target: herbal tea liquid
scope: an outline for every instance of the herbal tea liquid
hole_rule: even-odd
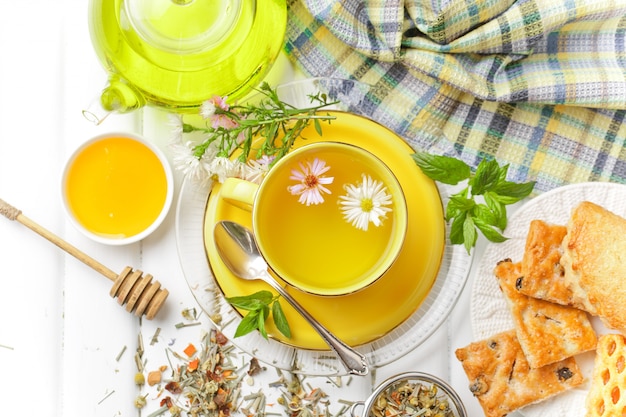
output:
[[[153,104],[174,108],[196,107],[203,101],[214,95],[228,95],[232,100],[248,92],[249,88],[258,84],[266,74],[282,46],[286,24],[286,7],[283,0],[91,0],[90,14],[92,42],[99,58],[113,79],[121,78],[136,88]]]
[[[332,168],[324,176],[334,177],[333,183],[327,186],[333,194],[324,194],[325,203],[307,206],[298,202],[299,196],[290,194],[287,187],[296,183],[289,179],[292,169],[299,169],[297,160],[289,164],[271,168],[278,170],[273,177],[274,185],[263,190],[268,195],[262,208],[257,208],[259,234],[266,237],[263,247],[267,249],[264,253],[268,259],[278,259],[283,271],[303,282],[310,282],[317,286],[330,289],[345,287],[358,282],[350,282],[347,277],[356,277],[369,271],[389,250],[391,234],[394,230],[391,212],[379,227],[370,224],[367,231],[360,230],[344,219],[338,197],[345,194],[344,184],[355,184],[362,182],[362,174],[369,175],[374,179],[380,180],[374,172],[363,162],[348,158],[345,154],[321,151],[315,155]]]

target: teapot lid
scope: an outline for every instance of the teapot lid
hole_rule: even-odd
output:
[[[126,0],[124,8],[130,24],[134,30],[145,42],[158,49],[179,54],[188,54],[201,52],[212,48],[231,33],[235,28],[241,9],[241,0]]]

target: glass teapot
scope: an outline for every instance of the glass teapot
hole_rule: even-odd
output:
[[[195,110],[205,100],[216,94],[234,99],[242,97],[261,81],[270,69],[282,46],[286,27],[287,15],[285,0],[90,0],[89,15],[91,40],[98,57],[108,74],[108,81],[99,98],[82,113],[93,122],[99,123],[111,112],[128,112],[149,104],[180,112]]]

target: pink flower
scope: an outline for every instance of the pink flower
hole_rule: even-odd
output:
[[[237,127],[238,123],[226,114],[230,108],[227,102],[227,96],[222,97],[215,94],[213,97],[203,102],[200,109],[200,113],[204,119],[210,119],[211,125],[214,129],[220,128],[231,129]]]
[[[211,125],[215,130],[221,127],[225,129],[230,129],[238,127],[238,123],[225,114],[216,114],[211,117]]]
[[[290,179],[298,181],[298,184],[288,187],[288,191],[293,195],[299,195],[299,202],[308,206],[312,204],[316,205],[325,202],[322,193],[332,194],[324,185],[332,184],[334,177],[328,177],[321,175],[327,172],[331,168],[323,161],[316,158],[312,162],[308,161],[299,163],[300,170],[292,169]]]

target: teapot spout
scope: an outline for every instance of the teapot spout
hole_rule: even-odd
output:
[[[127,83],[118,79],[110,79],[105,87],[98,98],[97,96],[82,113],[86,119],[97,125],[101,124],[112,112],[125,113],[138,109],[144,106],[146,102],[142,94],[137,91]]]

